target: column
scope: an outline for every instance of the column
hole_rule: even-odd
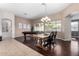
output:
[[[66,17],[63,21],[62,19],[62,31],[64,35],[64,36],[63,40],[66,41],[71,41],[71,22],[70,17]]]

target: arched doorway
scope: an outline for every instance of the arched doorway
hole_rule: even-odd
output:
[[[4,19],[2,19],[2,38],[4,39],[8,38],[8,39],[12,38],[12,21],[6,18]]]

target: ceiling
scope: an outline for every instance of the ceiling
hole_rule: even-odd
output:
[[[52,3],[46,3],[46,7],[47,5],[46,10],[48,11],[45,11],[45,6],[40,3],[3,3],[5,4],[0,4],[0,9],[9,11],[13,13],[17,16],[18,16],[30,19],[36,19],[42,17],[46,15],[50,15],[58,12],[62,10],[68,6],[70,4],[62,3],[54,3],[56,4]]]

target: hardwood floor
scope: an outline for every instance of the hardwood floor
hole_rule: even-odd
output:
[[[0,41],[0,56],[41,56],[43,55],[39,53],[32,49],[27,46],[26,46],[23,44],[22,44],[14,39],[2,39],[4,40]]]
[[[66,42],[61,40],[57,40],[56,43],[55,47],[51,49],[51,50],[47,48],[45,49],[35,46],[35,41],[32,39],[25,41],[27,42],[23,42],[24,40],[24,38],[22,37],[18,38],[15,39],[22,43],[26,45],[40,53],[46,56],[79,56],[79,41],[77,40],[73,40],[70,42]]]

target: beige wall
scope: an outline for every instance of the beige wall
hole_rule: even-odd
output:
[[[23,36],[22,32],[26,30],[20,29],[18,27],[18,23],[27,24],[31,24],[31,21],[27,19],[20,17],[16,16],[15,19],[15,36],[18,37]],[[26,31],[29,31],[27,28]]]
[[[53,20],[55,18],[63,20],[67,15],[77,12],[79,12],[79,3],[73,3],[71,4],[66,8],[58,13],[48,16],[51,17]]]
[[[64,17],[70,14],[77,12],[79,12],[79,3],[72,3],[72,4],[67,7],[67,8],[62,11],[63,13],[63,15]]]

